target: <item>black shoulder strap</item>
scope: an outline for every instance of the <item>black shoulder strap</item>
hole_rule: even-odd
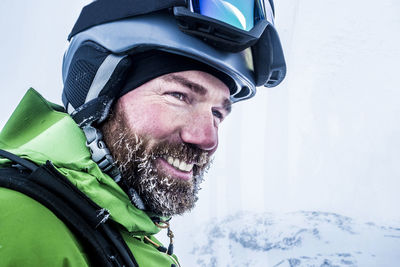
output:
[[[15,163],[19,164],[24,167],[32,171],[34,171],[38,168],[37,165],[31,162],[16,155],[4,150],[0,149],[0,156],[8,159]]]
[[[8,188],[22,193],[36,200],[45,206],[55,214],[59,219],[63,221],[81,242],[86,251],[89,256],[90,263],[96,266],[139,266],[120,234],[108,219],[109,215],[108,211],[100,207],[80,191],[65,177],[59,173],[49,161],[44,165],[38,167],[33,163],[6,151],[0,149],[0,156],[5,157],[29,169],[31,171],[21,170],[14,168],[0,168],[0,186]]]

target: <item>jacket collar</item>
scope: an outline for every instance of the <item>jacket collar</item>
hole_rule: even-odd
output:
[[[38,164],[43,164],[48,160],[80,190],[100,206],[107,209],[111,213],[111,218],[136,235],[148,235],[157,233],[160,231],[145,212],[138,209],[132,204],[125,193],[108,175],[104,174],[92,159],[89,150],[85,145],[86,139],[83,132],[68,114],[64,112],[62,107],[46,101],[38,92],[30,88],[21,101],[0,133],[0,148],[30,160]],[[6,163],[7,159],[0,159],[0,164]]]

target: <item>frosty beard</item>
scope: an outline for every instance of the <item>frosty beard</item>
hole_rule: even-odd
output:
[[[124,114],[117,110],[101,128],[106,143],[122,175],[125,185],[129,188],[135,189],[145,204],[146,210],[160,216],[169,216],[181,214],[193,208],[198,198],[197,194],[200,189],[200,183],[202,182],[204,173],[208,170],[211,161],[209,155],[204,151],[189,144],[182,143],[178,144],[172,144],[166,141],[160,142],[150,147],[148,138],[136,134],[131,131],[128,125]],[[196,163],[193,167],[193,177],[189,180],[185,180],[172,177],[157,167],[155,160],[169,156],[188,162]]]

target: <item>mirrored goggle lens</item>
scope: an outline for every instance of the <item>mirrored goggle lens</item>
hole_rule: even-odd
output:
[[[243,30],[250,31],[260,20],[267,20],[270,24],[274,25],[273,11],[269,1],[267,0],[253,0],[255,1],[247,0],[190,0],[190,7],[191,11],[196,13],[216,19]]]

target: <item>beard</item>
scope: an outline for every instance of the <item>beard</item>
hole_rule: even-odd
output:
[[[104,136],[104,140],[107,145],[122,176],[122,183],[128,188],[123,188],[126,192],[131,188],[135,189],[143,201],[147,211],[151,212],[159,216],[166,216],[179,215],[192,209],[198,199],[197,195],[200,188],[200,184],[203,180],[204,173],[208,170],[211,163],[210,157],[208,153],[190,144],[184,143],[173,143],[166,141],[162,141],[156,142],[145,136],[137,134],[131,130],[128,124],[124,113],[119,112],[117,107],[116,112],[112,112],[108,121],[104,123],[101,129]],[[174,177],[167,173],[157,164],[157,160],[169,158],[168,156],[175,158],[188,163],[194,163],[192,171],[192,178],[188,180]]]

